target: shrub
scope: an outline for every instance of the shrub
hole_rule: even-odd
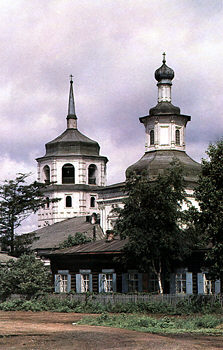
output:
[[[0,268],[0,298],[4,300],[12,294],[19,294],[24,296],[28,298],[28,299],[40,293],[45,292],[50,290],[49,284],[50,280],[49,273],[41,261],[36,259],[34,255],[23,255],[16,261],[11,260],[4,266]]]

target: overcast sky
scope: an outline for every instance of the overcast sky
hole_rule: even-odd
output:
[[[149,109],[157,104],[157,88],[153,73],[161,64],[163,51],[166,52],[167,65],[174,69],[175,73],[172,90],[172,103],[181,108],[181,113],[193,116],[187,127],[187,153],[198,162],[204,155],[209,143],[220,139],[223,133],[223,119],[222,115],[223,95],[223,0],[70,0],[18,0],[8,1],[0,0],[0,70],[0,118],[1,136],[0,140],[1,180],[14,177],[17,172],[33,172],[36,177],[36,158],[45,155],[45,143],[55,138],[65,130],[66,124],[69,84],[69,75],[73,73],[76,110],[78,118],[78,129],[87,136],[99,142],[101,149],[101,155],[108,156],[108,184],[124,180],[125,169],[139,159],[144,153],[145,134],[143,124],[139,123],[138,117],[148,114]]]

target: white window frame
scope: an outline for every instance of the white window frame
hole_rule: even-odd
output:
[[[81,273],[81,293],[85,293],[90,291],[90,273]]]
[[[186,281],[187,283],[186,275],[186,271],[184,272],[178,272],[176,273],[175,282],[176,290],[176,294],[186,294]]]

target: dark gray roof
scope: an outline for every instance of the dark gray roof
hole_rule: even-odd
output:
[[[10,256],[7,254],[0,252],[0,265],[2,265],[6,264],[9,260],[13,260],[16,261],[17,259],[17,258]]]
[[[106,199],[120,197],[125,196],[124,190],[125,188],[125,182],[121,182],[123,183],[118,183],[110,185],[103,187],[101,187],[98,191],[98,198],[101,199],[101,198]]]
[[[49,142],[45,145],[46,151],[45,158],[46,156],[81,155],[94,155],[98,156],[99,154],[100,148],[99,144],[95,141],[87,137],[81,133],[76,129],[66,129],[62,134],[53,140]]]
[[[175,115],[180,115],[180,108],[173,105],[172,103],[168,102],[159,102],[156,106],[150,109],[149,114],[150,115],[164,115],[168,114]]]
[[[133,172],[140,173],[144,170],[148,172],[151,179],[155,178],[160,173],[165,169],[169,167],[171,162],[175,159],[179,160],[183,167],[184,178],[186,182],[190,182],[192,186],[197,182],[201,167],[201,165],[188,156],[185,151],[169,150],[158,150],[154,151],[145,153],[143,157],[138,161],[134,164],[127,168],[126,172],[126,176],[128,176],[129,172]]]
[[[119,239],[121,238],[114,238],[113,240],[109,241],[105,239],[72,247],[64,249],[58,250],[57,251],[50,254],[51,255],[70,255],[89,254],[104,254],[109,253],[107,254],[116,253],[120,253],[124,246],[128,241],[128,239],[122,240]]]
[[[61,243],[70,235],[75,235],[76,232],[80,232],[85,233],[87,237],[93,238],[93,225],[89,222],[87,222],[85,215],[80,217],[76,217],[64,220],[60,222],[42,228],[32,232],[35,233],[35,237],[39,239],[33,241],[32,250],[45,249],[49,249],[58,248]],[[96,224],[96,239],[102,239],[104,236],[100,225]]]

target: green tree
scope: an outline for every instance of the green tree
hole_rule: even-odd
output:
[[[15,230],[21,225],[22,221],[26,219],[31,213],[35,213],[39,208],[44,206],[50,200],[44,197],[43,189],[46,188],[46,185],[35,181],[30,184],[26,183],[27,177],[31,174],[18,174],[14,180],[5,180],[0,186],[0,236],[1,242],[4,247],[10,247],[10,252],[13,256],[15,253],[15,242],[16,234]],[[57,201],[59,199],[52,199],[51,202]]]
[[[91,242],[93,240],[89,237],[85,237],[87,236],[85,234],[80,232],[76,232],[74,236],[70,235],[67,238],[67,239],[62,242],[59,246],[60,249],[66,248],[82,244]]]
[[[23,255],[15,261],[11,260],[4,266],[0,266],[0,298],[4,299],[8,297],[12,294],[19,294],[23,295],[28,298],[30,298],[42,292],[46,292],[50,290],[50,275],[48,270],[41,261],[36,259],[35,256],[29,255]]]
[[[152,270],[157,277],[160,293],[163,293],[162,276],[163,270],[167,271],[173,262],[182,258],[190,251],[189,247],[190,243],[188,237],[186,239],[184,230],[182,227],[184,220],[184,214],[181,208],[182,203],[186,200],[184,188],[184,182],[181,165],[177,162],[173,162],[170,167],[162,174],[157,177],[156,181],[150,181],[146,173],[139,175],[133,174],[126,180],[126,192],[128,196],[125,201],[124,209],[118,209],[119,217],[115,226],[115,231],[120,234],[121,238],[130,238],[124,249],[124,261],[131,262],[142,271],[147,271]]]
[[[207,151],[208,159],[203,159],[201,173],[195,193],[196,198],[200,207],[200,211],[197,211],[195,216],[195,221],[193,221],[195,231],[200,233],[203,237],[203,241],[206,247],[210,247],[207,252],[205,264],[213,278],[223,278],[223,139],[214,144],[210,145]]]

